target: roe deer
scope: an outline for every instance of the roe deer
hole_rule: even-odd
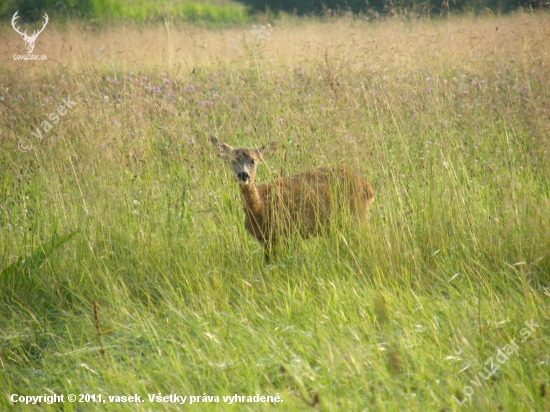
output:
[[[258,149],[246,148],[235,148],[213,137],[209,137],[219,157],[229,163],[238,182],[245,214],[245,227],[252,236],[264,246],[265,258],[269,263],[272,249],[279,239],[284,239],[293,233],[298,234],[304,238],[324,234],[328,231],[331,219],[340,213],[350,212],[357,220],[366,218],[368,207],[374,200],[374,193],[368,181],[353,169],[344,166],[324,167],[317,168],[256,186],[254,181],[258,165],[263,159],[263,155],[272,151],[276,146],[272,143]]]

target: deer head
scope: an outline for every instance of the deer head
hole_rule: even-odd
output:
[[[270,153],[276,150],[279,142],[272,142],[265,145],[260,148],[234,148],[212,136],[211,135],[210,141],[215,148],[219,157],[229,163],[238,183],[245,185],[253,185],[258,165],[263,159],[263,155]]]
[[[31,54],[33,51],[35,46],[35,42],[40,33],[44,30],[49,20],[48,14],[44,13],[44,20],[42,28],[37,32],[35,29],[32,36],[28,36],[26,32],[21,32],[17,26],[16,28],[16,21],[19,16],[17,10],[12,19],[11,23],[14,30],[19,34],[20,34],[25,43],[25,46],[28,54]]]

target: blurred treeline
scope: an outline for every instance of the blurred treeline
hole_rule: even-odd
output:
[[[521,7],[531,9],[544,8],[550,6],[550,0],[239,0],[253,10],[260,11],[270,10],[274,12],[282,12],[295,13],[299,15],[310,14],[315,14],[319,15],[350,12],[371,17],[387,15],[443,15],[449,12],[472,12],[477,13],[489,11],[498,14],[508,13]]]
[[[271,13],[276,15],[281,12],[300,15],[334,15],[352,13],[370,18],[375,18],[387,15],[420,16],[444,15],[448,13],[491,12],[495,14],[509,13],[519,8],[538,9],[549,9],[550,0],[240,0],[236,1],[226,0],[198,1],[178,0],[166,0],[162,1],[144,0],[0,0],[0,18],[11,18],[16,10],[27,20],[39,20],[45,12],[68,16],[101,20],[111,18],[128,18],[134,20],[148,21],[161,20],[167,17],[190,21],[209,21],[225,23],[238,23],[246,21],[254,13]]]

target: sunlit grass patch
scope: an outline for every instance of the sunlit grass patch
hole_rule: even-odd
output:
[[[140,24],[144,23],[173,22],[177,23],[190,22],[212,25],[232,25],[246,23],[249,19],[249,15],[245,6],[237,2],[220,0],[221,1],[178,1],[174,0],[158,2],[149,0],[132,1],[128,0],[92,0],[83,2],[73,1],[62,3],[48,0],[35,4],[21,4],[9,0],[0,7],[0,16],[8,20],[17,9],[25,20],[39,20],[41,16],[40,12],[49,14],[57,24],[63,22],[67,19],[84,19],[95,24],[120,24],[125,21],[133,21]]]
[[[97,10],[93,11],[99,18],[127,18],[142,22],[146,21],[150,22],[163,21],[167,18],[171,20],[190,22],[239,23],[245,23],[248,19],[248,15],[244,6],[234,2],[194,2],[190,1],[178,2],[162,2],[162,3],[150,1],[129,2],[119,1],[112,5],[108,4],[98,4]]]

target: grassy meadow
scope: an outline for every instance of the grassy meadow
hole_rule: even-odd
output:
[[[47,54],[47,61],[15,61],[12,54],[24,54],[23,42],[6,22],[0,32],[0,410],[135,411],[171,410],[396,411],[550,411],[550,161],[550,18],[544,14],[519,13],[504,17],[455,17],[431,21],[280,18],[272,22],[213,28],[165,24],[141,26],[131,23],[100,27],[74,22],[59,28],[53,20],[36,42],[35,54]],[[355,227],[352,221],[326,238],[297,240],[271,265],[264,264],[262,249],[245,230],[238,188],[230,172],[208,144],[210,134],[234,146],[257,146],[270,141],[282,142],[281,150],[259,167],[259,183],[319,166],[346,164],[367,176],[377,194],[367,226]],[[64,393],[65,403],[26,406],[9,401],[12,394],[33,396]],[[279,395],[282,403],[224,402],[223,396]],[[195,396],[194,403],[149,402],[148,394]],[[67,394],[99,394],[106,403],[68,403]],[[140,394],[144,402],[116,403],[107,396]]]

